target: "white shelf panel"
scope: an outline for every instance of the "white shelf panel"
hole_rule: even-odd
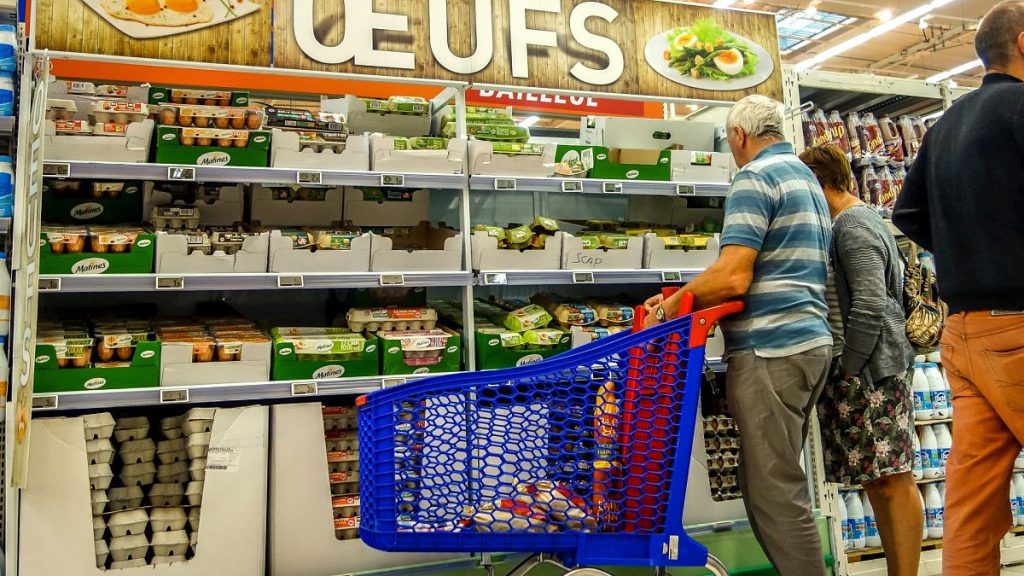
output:
[[[500,271],[479,271],[476,283],[483,286],[518,285],[563,285],[586,284],[658,284],[671,283],[680,284],[689,281],[704,270],[695,268],[678,270],[591,270],[587,271],[573,270],[522,270]]]
[[[331,186],[382,186],[385,179],[397,183],[392,187],[414,188],[459,189],[466,187],[466,177],[462,175],[440,174],[386,174],[374,172],[350,171],[341,171],[255,167],[217,166],[198,166],[140,163],[90,162],[67,162],[56,160],[49,160],[44,163],[44,175],[67,178],[123,179],[133,180],[176,181],[277,184],[288,185],[299,183],[301,174],[303,183],[316,184]],[[176,178],[171,175],[180,170]],[[316,179],[309,180],[311,173]],[[396,181],[392,176],[401,176]]]
[[[358,272],[354,273],[283,273],[225,274],[120,274],[98,275],[63,275],[41,276],[39,280],[40,292],[44,293],[119,292],[236,290],[365,288],[393,286],[435,287],[442,286],[467,286],[473,284],[473,275],[468,272],[420,272],[398,273]]]
[[[646,195],[657,195],[679,197],[697,196],[712,197],[725,197],[731,185],[727,184],[625,180],[609,180],[531,177],[471,176],[470,181],[470,189],[480,191],[511,190],[534,192],[555,192]]]

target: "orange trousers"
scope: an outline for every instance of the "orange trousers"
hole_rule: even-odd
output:
[[[943,576],[998,576],[1000,572],[999,543],[1012,524],[1008,494],[1013,463],[1024,443],[1024,313],[970,312],[952,315],[948,318],[941,343],[941,357],[953,394],[953,442],[948,462],[943,549]]]

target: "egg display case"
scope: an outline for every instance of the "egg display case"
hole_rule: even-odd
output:
[[[58,224],[90,223],[95,224],[113,224],[139,221],[141,217],[143,189],[142,181],[61,180],[46,180],[43,185],[44,200],[42,218],[44,222]]]
[[[155,234],[137,228],[115,227],[50,227],[43,229],[41,235],[42,245],[40,249],[40,273],[45,274],[147,274],[153,271],[155,248]]]
[[[378,337],[372,333],[353,332],[345,328],[302,328],[280,327],[272,329],[273,345],[273,358],[271,379],[276,380],[314,380],[347,377],[372,376],[380,374],[380,349]]]
[[[271,133],[267,131],[211,128],[187,128],[167,126],[158,126],[156,136],[155,161],[159,163],[210,166],[251,166],[264,167],[268,165]]]
[[[84,340],[64,339],[50,339],[41,336],[37,343],[35,358],[35,390],[39,393],[67,392],[156,387],[160,385],[161,343],[157,340],[138,342],[134,347],[134,353],[125,360],[110,362],[94,362],[94,355],[98,358],[99,353],[88,338]]]

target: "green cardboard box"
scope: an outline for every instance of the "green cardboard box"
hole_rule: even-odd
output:
[[[570,177],[587,177],[596,179],[625,180],[669,181],[671,177],[671,154],[669,150],[609,148],[597,146],[559,145],[556,150],[556,162],[564,162],[570,159],[578,159],[589,171],[583,174],[563,175]]]
[[[54,254],[49,243],[47,233],[43,232],[40,250],[40,273],[45,275],[66,274],[147,274],[153,272],[155,248],[154,234],[139,234],[129,251],[117,253],[112,252],[100,253],[87,252]]]
[[[475,331],[477,369],[485,370],[516,367],[540,361],[551,357],[570,349],[571,341],[571,334],[566,332],[557,346],[547,347],[539,349],[516,349],[503,347],[499,335]]]
[[[409,350],[403,352],[403,342],[398,336],[401,332],[378,332],[381,344],[381,374],[386,375],[434,374],[439,373],[456,372],[460,370],[462,365],[462,354],[461,337],[454,331],[445,327],[439,326],[435,329],[445,331],[448,335],[438,362],[431,364],[423,364],[417,363],[417,358],[408,357]]]
[[[209,166],[219,165],[268,167],[271,133],[267,131],[251,131],[248,145],[242,148],[236,147],[204,146],[185,146],[180,143],[180,138],[183,128],[171,126],[158,126],[155,150],[155,162],[165,164],[177,164]]]
[[[147,341],[138,343],[130,366],[114,368],[97,368],[93,367],[73,368],[59,368],[56,350],[53,345],[40,344],[36,346],[34,389],[35,393],[50,393],[133,388],[150,388],[159,386],[160,370],[160,341]]]
[[[336,378],[374,376],[380,374],[379,341],[375,335],[365,334],[366,340],[362,353],[357,357],[350,359],[339,359],[340,355],[324,354],[322,358],[316,358],[316,354],[304,355],[301,359],[295,352],[295,343],[281,340],[275,334],[274,338],[271,376],[271,380],[289,380],[332,379]]]
[[[124,188],[116,198],[108,198],[64,197],[53,193],[48,184],[49,181],[44,181],[42,208],[42,222],[59,224],[112,224],[142,221],[142,182],[125,182]]]
[[[217,101],[217,105],[222,105],[248,107],[250,95],[248,91],[233,91],[209,89],[182,89],[160,86],[151,86],[149,90],[149,104],[161,104],[172,103],[172,92],[181,90],[186,96],[197,99],[190,105],[203,105],[205,100],[212,99]],[[181,104],[188,104],[186,101]],[[225,97],[228,101],[224,102]]]

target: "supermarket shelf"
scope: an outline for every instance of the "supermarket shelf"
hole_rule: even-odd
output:
[[[247,383],[199,385],[184,387],[164,387],[70,392],[33,395],[33,410],[40,413],[80,410],[106,409],[154,405],[185,404],[189,405],[214,403],[253,402],[298,398],[313,398],[327,396],[364,394],[389,386],[402,384],[408,381],[424,378],[426,376],[374,376],[370,377],[312,381],[282,381]]]
[[[846,552],[847,559],[851,561],[856,561],[863,557],[868,556],[884,554],[884,551],[882,547],[872,547],[856,550],[850,550]],[[922,541],[922,549],[941,546],[942,542],[942,538],[937,538],[935,539],[927,539]]]
[[[947,424],[952,423],[952,418],[944,418],[946,419],[928,420],[915,420],[915,426],[922,426],[947,423]]]
[[[558,192],[647,195],[723,197],[727,195],[730,185],[725,183],[703,183],[624,180],[611,180],[529,177],[471,176],[470,181],[470,190],[489,191],[501,190],[506,191],[515,190],[531,192]]]
[[[350,288],[368,288],[386,286],[406,286],[423,287],[446,286],[467,286],[473,284],[473,275],[468,272],[428,272],[384,273],[358,272],[354,273],[280,273],[230,274],[121,274],[99,275],[63,275],[41,276],[39,280],[39,291],[52,293],[178,291],[227,290],[312,289]]]
[[[53,160],[44,162],[44,176],[64,178],[91,178],[172,181],[222,182],[233,183],[241,182],[252,183],[292,185],[297,184],[335,186],[371,186],[382,187],[460,189],[466,187],[466,177],[462,175],[442,174],[388,174],[358,171],[340,171],[255,167],[217,166],[197,166],[139,163],[87,162],[67,162]]]
[[[944,476],[936,478],[919,479],[914,481],[918,485],[924,485],[928,484],[945,482],[947,478]],[[840,491],[860,490],[864,489],[862,485],[856,484],[858,485],[844,485],[840,487]]]
[[[648,284],[681,283],[689,281],[704,270],[695,268],[678,270],[523,270],[497,271],[479,271],[476,282],[483,286],[508,285],[562,285],[585,284]]]

